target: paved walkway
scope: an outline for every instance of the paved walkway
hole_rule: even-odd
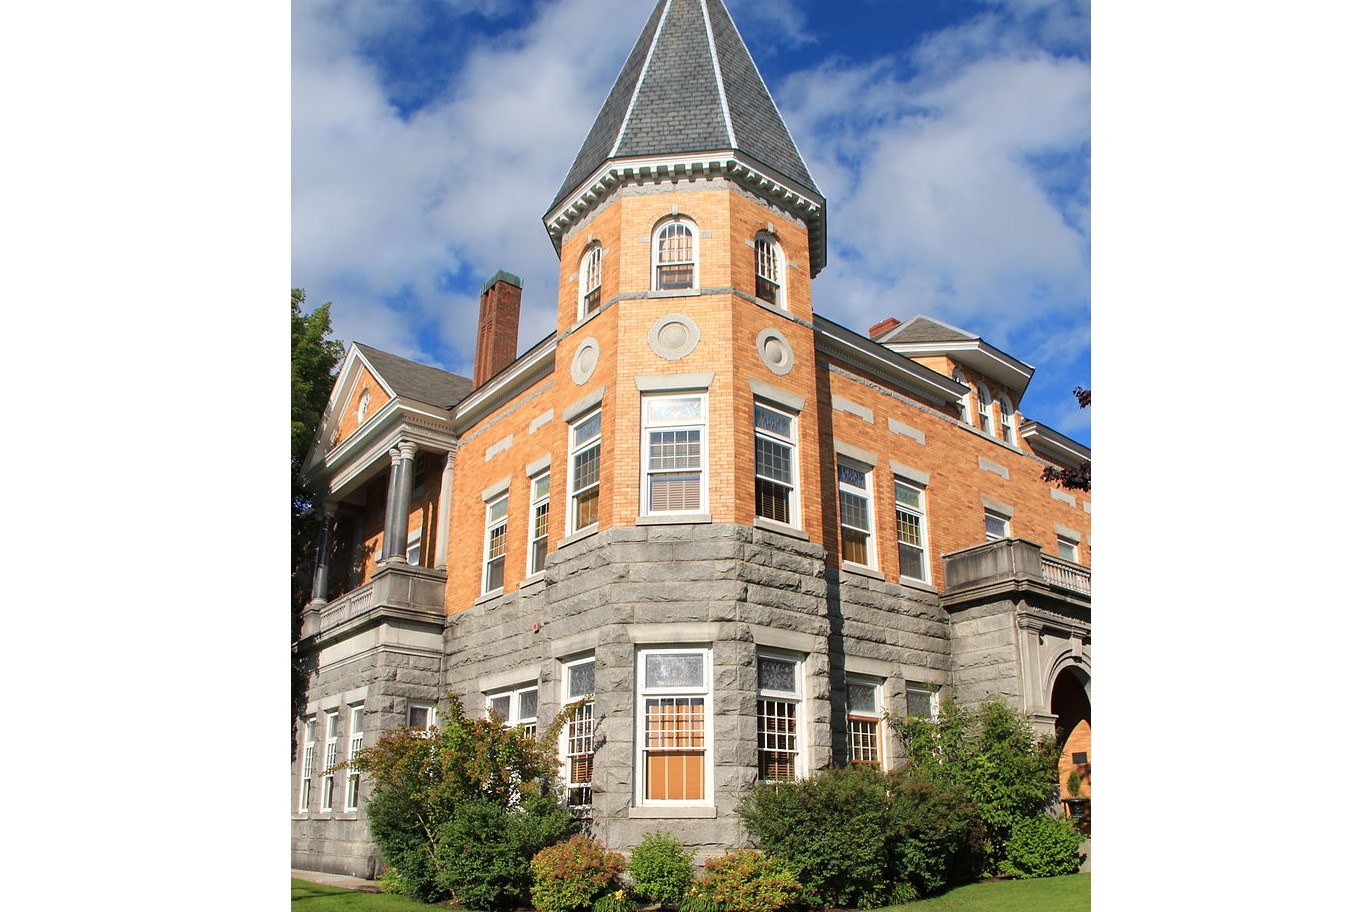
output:
[[[382,892],[377,882],[352,876],[302,870],[298,869],[291,869],[291,878],[309,881],[315,883],[352,890],[374,893]]]

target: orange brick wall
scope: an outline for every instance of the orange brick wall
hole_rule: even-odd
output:
[[[1078,770],[1081,780],[1081,788],[1076,798],[1091,798],[1091,789],[1090,772],[1093,759],[1090,746],[1091,736],[1090,723],[1084,719],[1077,724],[1065,742],[1059,762],[1059,784],[1061,797],[1066,798],[1075,797],[1069,793],[1067,785],[1069,776],[1074,769]],[[1075,764],[1072,759],[1075,752],[1086,752],[1087,762],[1083,764]]]
[[[386,393],[383,387],[370,371],[362,367],[359,372],[357,381],[345,403],[338,427],[338,444],[348,438],[359,426],[356,416],[359,403],[363,390],[370,389],[370,399],[366,416],[367,420],[386,404],[390,397]]]

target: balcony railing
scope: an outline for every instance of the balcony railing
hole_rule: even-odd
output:
[[[1052,585],[1090,596],[1091,592],[1090,584],[1091,580],[1090,569],[1071,562],[1040,553],[1044,579]]]
[[[313,615],[306,611],[301,636],[305,637],[323,634],[380,610],[439,621],[445,617],[445,589],[446,575],[444,571],[397,562],[381,567],[367,584],[351,591],[328,603]]]
[[[1090,568],[1041,553],[1039,544],[1021,539],[1006,539],[964,549],[944,556],[945,596],[951,602],[977,598],[988,593],[1025,588],[1047,593],[1078,604],[1090,604],[1091,578]]]

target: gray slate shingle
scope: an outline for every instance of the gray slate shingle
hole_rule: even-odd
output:
[[[473,380],[431,366],[405,359],[360,343],[354,344],[397,395],[445,408],[454,406],[469,394],[473,387]]]

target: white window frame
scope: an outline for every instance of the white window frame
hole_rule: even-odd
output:
[[[409,531],[405,549],[405,557],[408,564],[414,566],[420,565],[423,528],[420,524],[417,528]]]
[[[900,577],[927,583],[931,581],[930,555],[926,500],[926,489],[925,485],[894,474],[894,522],[898,551],[898,567]],[[902,547],[919,548],[921,555],[922,575],[918,576],[907,574],[903,566],[902,555]],[[903,541],[903,514],[915,518],[920,540],[918,545]],[[910,489],[915,495],[916,503],[904,498],[902,489]]]
[[[1080,563],[1080,541],[1067,536],[1060,534],[1057,537],[1057,548],[1059,557],[1064,560],[1070,561],[1076,564]],[[1071,556],[1064,553],[1065,545],[1073,551]]]
[[[906,681],[906,691],[907,717],[922,718],[933,721],[938,717],[939,701],[939,685],[924,682]],[[912,698],[913,694],[925,696],[928,712],[925,716],[913,711]]]
[[[757,652],[757,781],[769,782],[802,779],[806,774],[806,710],[804,697],[805,669],[804,657],[795,654],[763,650]],[[761,665],[766,661],[787,663],[793,666],[793,690],[786,690],[765,686]],[[764,777],[766,753],[791,754],[792,776],[787,778]],[[785,717],[774,711],[780,706],[790,707],[784,726]],[[787,738],[790,748],[778,746]],[[779,720],[779,725],[769,724],[771,720]]]
[[[358,424],[363,423],[368,412],[371,396],[370,388],[364,387],[358,400],[356,416]]]
[[[1001,440],[1012,446],[1017,446],[1017,438],[1014,417],[1014,407],[1009,395],[1003,394],[998,400],[1000,415],[1000,422]]]
[[[887,740],[883,716],[885,679],[870,676],[850,674],[846,678],[847,754],[850,765],[865,765],[883,770],[887,770]],[[852,708],[850,691],[855,687],[873,687],[874,710]],[[877,754],[876,762],[864,757],[857,758],[856,753],[867,752],[867,746],[856,745],[855,724],[859,725],[861,736],[865,738],[871,724],[874,739],[873,747]]]
[[[1005,514],[991,509],[985,509],[984,514],[985,531],[986,541],[990,542],[1004,540],[1011,538],[1011,518]],[[990,524],[995,519],[1001,522],[1003,529],[1003,533],[999,535],[992,532]]]
[[[565,783],[567,805],[572,808],[587,808],[591,806],[594,753],[593,739],[595,731],[594,702],[591,698],[567,718],[560,737],[562,772]],[[594,696],[594,686],[586,690],[572,686],[572,670],[587,667],[596,679],[594,656],[565,661],[561,664],[563,705],[568,706],[583,698]],[[574,773],[577,758],[586,758],[587,776],[575,777]]]
[[[782,248],[777,239],[767,232],[761,232],[754,238],[755,258],[755,298],[787,311],[786,287],[785,278],[786,260]],[[768,300],[763,294],[765,281],[773,286],[773,300]]]
[[[960,421],[966,424],[970,423],[971,409],[971,404],[969,398],[970,393],[965,393],[959,401],[960,413]],[[958,383],[966,387],[973,388],[959,369],[955,369],[952,375],[952,379]]]
[[[405,727],[420,730],[426,734],[435,723],[435,708],[433,704],[424,702],[410,701],[405,712]],[[414,717],[415,711],[422,712],[426,721],[426,725],[414,725]]]
[[[509,494],[506,490],[485,502],[486,518],[484,529],[484,544],[481,581],[481,594],[485,595],[503,591],[505,587],[507,572],[507,562]],[[493,575],[496,561],[498,572],[498,584],[493,586]],[[498,514],[501,507],[501,516]]]
[[[637,806],[683,807],[688,806],[709,807],[713,805],[714,783],[713,764],[715,739],[713,725],[712,650],[708,645],[641,649],[637,654],[635,783]],[[702,757],[702,796],[694,799],[649,798],[647,778],[648,759],[652,751],[647,739],[647,715],[652,701],[671,701],[701,699],[703,747],[698,752]],[[702,657],[702,681],[700,686],[689,685],[646,687],[647,666],[651,657],[700,653]]]
[[[755,457],[756,517],[801,529],[801,505],[799,488],[800,474],[798,431],[798,414],[758,399],[753,403],[752,418],[754,423]],[[762,441],[773,447],[784,447],[788,448],[791,478],[789,484],[760,472],[759,448]],[[760,481],[779,487],[786,487],[788,492],[788,508],[789,520],[785,522],[771,517],[763,517],[759,509]],[[790,437],[785,437],[770,428],[761,427],[758,412],[761,408],[790,421]]]
[[[708,393],[671,391],[644,395],[641,399],[641,515],[690,515],[704,513],[708,511]],[[654,468],[651,456],[651,434],[685,433],[697,430],[699,439],[698,465],[693,469]],[[698,504],[677,509],[653,509],[651,503],[654,478],[672,476],[685,477],[696,474],[698,479]],[[677,400],[697,400],[699,416],[674,419],[650,417],[651,405]]]
[[[333,769],[337,762],[337,757],[340,723],[340,711],[331,711],[326,713],[325,732],[324,770],[322,781],[320,811],[332,812],[335,800],[335,776]]]
[[[873,467],[842,456],[837,459],[837,472],[839,509],[841,562],[870,569],[877,569],[876,517],[874,508]],[[868,560],[865,564],[845,557],[845,529],[866,533],[865,546]],[[863,498],[867,515],[868,530],[861,530],[858,526],[847,524],[846,499],[845,495]],[[845,471],[863,473],[865,487],[859,488],[851,481],[846,481]]]
[[[603,245],[596,241],[589,245],[581,260],[579,275],[579,289],[577,317],[581,320],[601,310],[602,263]],[[589,306],[589,297],[596,294],[592,307]]]
[[[486,708],[503,717],[502,722],[505,727],[521,730],[529,736],[535,738],[538,730],[538,714],[540,705],[538,684],[530,683],[492,692],[486,695]],[[505,698],[508,702],[508,712],[505,713],[494,705]],[[533,705],[529,713],[525,704],[528,696],[532,699]]]
[[[569,456],[567,466],[567,532],[574,533],[597,526],[601,513],[602,451],[602,409],[596,409],[571,424],[569,431]],[[576,460],[592,451],[596,451],[596,466],[592,482],[576,489]],[[580,498],[590,493],[594,496],[594,515],[591,521],[579,523]],[[582,440],[578,440],[580,430],[596,419],[598,423],[596,432]]]
[[[992,397],[984,384],[979,384],[975,387],[978,401],[978,416],[980,429],[989,436],[995,436],[995,430],[991,412]]]
[[[695,224],[689,219],[679,216],[663,220],[651,234],[651,278],[650,287],[653,292],[682,293],[699,290],[699,249],[700,234]],[[664,268],[689,266],[690,271],[688,284],[669,288],[662,287],[661,273]],[[671,240],[681,236],[680,231],[688,233],[687,251],[680,250],[681,245]],[[663,248],[667,248],[670,258],[665,258]]]
[[[309,812],[312,796],[312,789],[317,733],[317,715],[304,719],[304,730],[299,799],[298,809],[301,814]]]
[[[347,760],[348,766],[346,788],[344,800],[344,810],[351,812],[358,810],[360,786],[360,773],[351,766],[357,755],[363,749],[364,735],[364,710],[361,705],[350,706],[348,733],[348,749]]]
[[[551,497],[550,493],[551,473],[548,469],[533,476],[529,482],[529,500],[527,574],[531,576],[543,572],[549,548]],[[538,514],[539,510],[544,521],[544,532],[538,535]],[[540,566],[537,561],[537,543],[543,543]],[[543,494],[538,495],[537,491],[538,485],[543,483],[545,490]]]

